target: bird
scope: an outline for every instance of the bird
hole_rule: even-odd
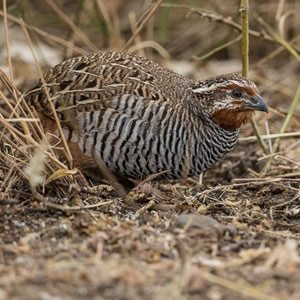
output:
[[[259,93],[255,83],[237,74],[220,75],[199,81],[195,81],[172,71],[146,58],[123,52],[104,51],[68,59],[48,70],[24,96],[26,101],[37,113],[45,130],[54,134],[59,135],[56,119],[58,118],[64,135],[73,158],[73,162],[83,173],[101,177],[103,175],[99,167],[99,161],[103,162],[106,168],[120,178],[142,179],[154,174],[162,174],[157,178],[178,179],[199,175],[213,166],[232,150],[237,141],[241,126],[251,120],[254,111],[268,112],[268,107]]]

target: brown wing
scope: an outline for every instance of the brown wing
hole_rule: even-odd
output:
[[[145,58],[135,56],[125,53],[109,52],[95,54],[69,59],[51,69],[44,75],[44,85],[43,80],[39,80],[31,90],[25,94],[25,98],[29,104],[35,107],[37,111],[48,117],[53,118],[53,114],[46,91],[46,89],[62,123],[71,129],[75,130],[78,123],[75,121],[81,113],[96,111],[111,107],[112,99],[119,97],[120,101],[126,101],[126,97],[122,97],[122,95],[131,95],[141,97],[141,99],[152,100],[170,101],[175,103],[181,101],[187,91],[187,87],[191,85],[191,81],[150,61]]]

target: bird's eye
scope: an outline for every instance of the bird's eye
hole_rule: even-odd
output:
[[[236,98],[241,98],[242,96],[242,92],[238,89],[236,89],[232,91],[231,94]]]

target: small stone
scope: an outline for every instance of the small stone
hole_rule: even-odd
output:
[[[204,233],[210,233],[214,232],[223,235],[225,228],[225,227],[212,217],[204,215],[186,214],[181,214],[183,215],[179,215],[175,221],[174,226],[177,227],[181,228],[186,230],[192,228],[200,229]]]

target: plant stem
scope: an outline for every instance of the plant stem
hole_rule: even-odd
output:
[[[242,28],[242,75],[245,77],[249,76],[248,75],[249,61],[249,24],[248,17],[249,5],[249,1],[247,0],[241,0],[240,7],[241,16]],[[251,121],[252,126],[256,137],[259,144],[265,154],[269,153],[268,152],[267,148],[261,137],[261,135],[258,127],[254,118],[254,116]]]
[[[300,84],[297,89],[296,93],[293,99],[292,103],[289,108],[287,115],[281,128],[279,133],[282,134],[284,133],[296,109],[300,101]],[[269,168],[274,157],[274,155],[273,154],[268,161],[267,161],[265,166],[264,167],[261,172],[262,175],[265,175]],[[274,154],[278,149],[281,137],[278,137],[275,141],[273,145],[272,152]]]

